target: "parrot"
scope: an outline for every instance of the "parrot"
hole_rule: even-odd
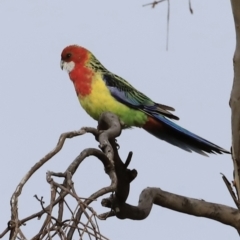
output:
[[[172,113],[175,109],[169,106],[155,102],[134,87],[124,79],[107,70],[95,56],[90,51],[83,47],[76,45],[71,45],[64,48],[61,54],[61,62],[60,60],[61,69],[67,71],[70,79],[73,83],[77,96],[82,107],[92,118],[98,121],[101,114],[106,111],[113,113],[117,115],[124,129],[135,127],[142,128],[157,138],[167,142],[188,152],[194,152],[206,156],[211,153],[220,154],[230,152],[197,135],[176,124],[173,120],[180,120],[177,116]]]

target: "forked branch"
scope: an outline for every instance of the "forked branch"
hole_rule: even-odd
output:
[[[96,219],[106,219],[112,216],[122,219],[128,218],[135,220],[141,220],[146,218],[150,213],[153,204],[183,213],[195,216],[208,218],[232,226],[240,233],[240,213],[238,209],[223,205],[186,197],[164,191],[159,188],[145,188],[140,195],[138,206],[132,206],[126,203],[130,190],[130,183],[137,177],[137,171],[128,169],[132,156],[131,152],[124,163],[118,155],[118,145],[115,138],[121,134],[121,125],[119,120],[113,113],[104,113],[99,120],[99,124],[98,129],[90,128],[83,128],[78,131],[69,132],[61,135],[57,145],[53,150],[32,167],[19,184],[11,199],[11,204],[12,218],[9,222],[8,226],[0,236],[0,239],[10,230],[10,239],[25,238],[20,226],[31,220],[45,216],[45,219],[40,229],[32,239],[50,239],[56,235],[63,239],[73,239],[76,232],[81,240],[84,234],[89,236],[89,239],[93,238],[98,239],[108,239],[100,233]],[[37,197],[41,207],[40,211],[20,220],[18,217],[18,199],[25,184],[35,172],[56,154],[62,147],[66,138],[70,138],[81,135],[88,132],[92,133],[98,142],[101,150],[90,148],[84,150],[71,162],[66,170],[58,173],[52,172],[47,172],[47,180],[51,191],[49,205],[45,206],[43,197]],[[80,165],[88,156],[93,156],[100,160],[104,166],[105,171],[109,176],[111,180],[110,185],[99,190],[87,197],[82,197],[76,192],[72,178],[78,169]],[[110,212],[98,215],[89,205],[101,196],[111,193],[109,198],[103,199],[102,206],[110,208]],[[66,195],[72,197],[77,202],[74,210],[67,202]],[[87,224],[81,221],[83,214],[87,220]],[[70,213],[70,217],[63,219],[67,211]],[[55,179],[62,179],[62,183],[58,183]],[[56,215],[55,208],[58,210]]]

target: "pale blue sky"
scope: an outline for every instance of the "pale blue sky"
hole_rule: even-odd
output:
[[[2,194],[0,208],[0,232],[4,229],[10,217],[10,197],[16,186],[31,166],[55,146],[59,136],[63,132],[78,129],[83,126],[96,126],[96,122],[91,119],[80,107],[73,87],[66,73],[60,70],[60,55],[63,48],[71,44],[78,44],[90,49],[106,68],[123,77],[140,90],[158,102],[172,106],[176,109],[176,115],[180,117],[180,125],[225,148],[229,149],[231,142],[230,109],[228,104],[233,76],[232,57],[235,46],[235,36],[230,1],[208,0],[192,0],[193,16],[189,13],[187,0],[171,0],[171,9],[169,51],[166,51],[166,26],[167,4],[163,3],[154,9],[141,7],[150,0],[124,0],[120,1],[100,0],[96,1],[29,0],[15,1],[3,0],[0,4],[1,53],[0,64],[1,77],[0,100],[1,117],[0,122],[1,149],[0,154],[1,164],[0,185]],[[137,204],[140,192],[147,186],[159,187],[167,191],[200,199],[235,206],[221,178],[221,172],[232,180],[232,162],[229,155],[212,155],[208,158],[195,154],[190,154],[157,139],[140,129],[125,130],[117,141],[121,144],[120,154],[124,160],[129,150],[134,152],[131,168],[136,168],[140,174],[131,186],[131,193],[128,200],[129,204]],[[153,207],[150,215],[145,221],[120,220],[113,218],[99,223],[103,234],[114,240],[151,239],[185,240],[190,239],[239,239],[237,232],[232,228],[210,220],[185,215],[159,207]],[[33,197],[34,194],[45,197],[46,202],[49,198],[49,187],[45,179],[46,170],[63,171],[81,150],[87,147],[97,147],[97,143],[92,136],[88,135],[67,141],[63,151],[34,175],[25,187],[19,201],[20,218],[25,217],[41,208]],[[88,159],[80,168],[74,179],[77,190],[82,197],[86,197],[94,191],[109,184],[109,180],[102,167],[95,159]],[[35,222],[23,228],[29,239],[35,232]],[[98,202],[93,205],[99,213],[107,211]]]

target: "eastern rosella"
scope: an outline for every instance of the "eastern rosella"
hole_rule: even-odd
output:
[[[84,48],[76,45],[67,46],[62,52],[61,57],[61,68],[66,70],[69,74],[69,76],[73,83],[80,103],[87,113],[97,121],[103,111],[109,111],[117,115],[125,128],[136,127],[142,128],[156,137],[189,152],[193,151],[203,155],[208,155],[205,153],[229,153],[228,151],[200,137],[181,127],[168,119],[180,119],[168,111],[174,111],[174,108],[154,102],[148,97],[136,89],[122,78],[108,71],[96,58],[91,52]]]

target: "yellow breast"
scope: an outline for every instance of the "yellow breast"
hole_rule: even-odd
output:
[[[85,110],[90,116],[96,120],[98,120],[102,112],[109,111],[115,114],[119,117],[121,121],[129,127],[133,126],[137,126],[139,127],[143,125],[147,120],[147,116],[142,112],[131,108],[121,103],[114,98],[105,84],[100,73],[96,73],[93,78],[91,87],[92,85],[91,93],[88,95],[83,97],[79,95],[79,99],[80,103]]]

